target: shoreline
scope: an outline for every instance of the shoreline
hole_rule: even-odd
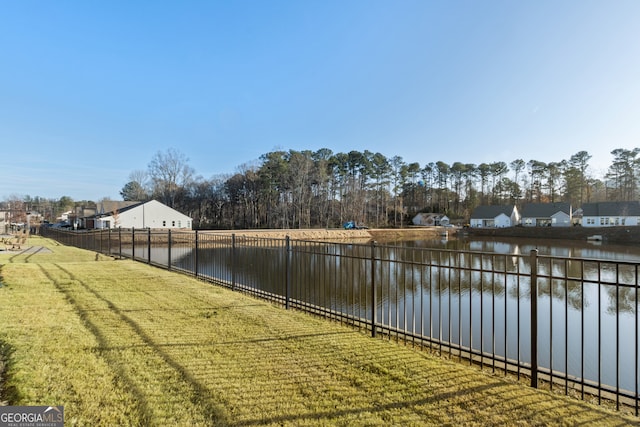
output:
[[[441,227],[420,227],[418,228],[388,229],[360,229],[356,230],[336,229],[269,229],[257,230],[253,229],[237,230],[200,230],[199,233],[226,235],[233,235],[246,237],[267,238],[276,238],[283,239],[287,237],[298,240],[376,240],[387,241],[391,240],[428,239],[440,238],[441,234],[446,230],[450,230],[449,233],[454,233],[453,229]]]
[[[586,241],[595,236],[599,236],[601,241],[609,243],[632,244],[638,244],[640,241],[640,226],[585,227],[578,226],[568,227],[529,227],[515,226],[517,227],[493,228],[474,228],[460,229],[460,235],[475,237],[514,237],[552,239],[569,240]]]
[[[446,232],[448,238],[465,237],[516,238],[535,238],[586,241],[592,236],[600,236],[603,242],[627,244],[640,244],[640,226],[590,227],[524,227],[520,226],[500,228],[448,228],[437,226],[431,227],[381,228],[353,230],[339,229],[266,229],[218,230],[199,230],[199,233],[226,235],[261,238],[274,238],[283,239],[287,237],[298,240],[372,240],[379,241],[441,239]]]

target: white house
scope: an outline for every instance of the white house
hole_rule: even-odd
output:
[[[582,226],[587,227],[627,226],[636,226],[640,224],[640,202],[636,201],[628,202],[610,202],[588,203],[583,204],[582,209]]]
[[[95,224],[95,228],[140,228],[163,229],[192,229],[192,219],[186,215],[155,200],[152,200],[147,202],[131,205],[112,212],[96,215]]]
[[[473,212],[470,218],[470,227],[483,228],[499,228],[515,226],[520,223],[520,215],[515,205],[497,205],[495,206],[478,206]]]
[[[435,213],[418,213],[412,220],[413,225],[430,226],[443,226],[449,224],[449,219],[446,215]]]
[[[529,203],[524,206],[522,212],[521,225],[528,227],[542,226],[561,227],[568,227],[572,225],[572,208],[570,203],[558,202],[560,203]]]

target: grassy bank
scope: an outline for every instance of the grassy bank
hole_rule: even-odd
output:
[[[303,425],[570,425],[581,424],[618,425],[633,424],[639,419],[580,401],[537,390],[396,343],[370,337],[352,329],[298,312],[290,311],[180,275],[130,261],[117,261],[86,251],[60,246],[46,239],[32,238],[30,243],[51,249],[21,254],[0,254],[0,352],[8,361],[0,399],[14,405],[65,405],[66,425],[194,426]]]

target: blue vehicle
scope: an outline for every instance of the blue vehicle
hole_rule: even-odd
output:
[[[354,222],[356,221],[348,221],[343,224],[343,228],[346,229],[368,229],[368,227],[362,225],[358,225]]]

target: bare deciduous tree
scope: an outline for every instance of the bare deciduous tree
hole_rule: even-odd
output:
[[[176,203],[176,198],[180,192],[192,179],[195,171],[188,164],[188,159],[184,154],[173,148],[169,148],[164,152],[159,151],[153,157],[148,166],[148,173],[152,183],[153,189],[153,194],[160,199],[165,204],[171,207],[175,207]]]

